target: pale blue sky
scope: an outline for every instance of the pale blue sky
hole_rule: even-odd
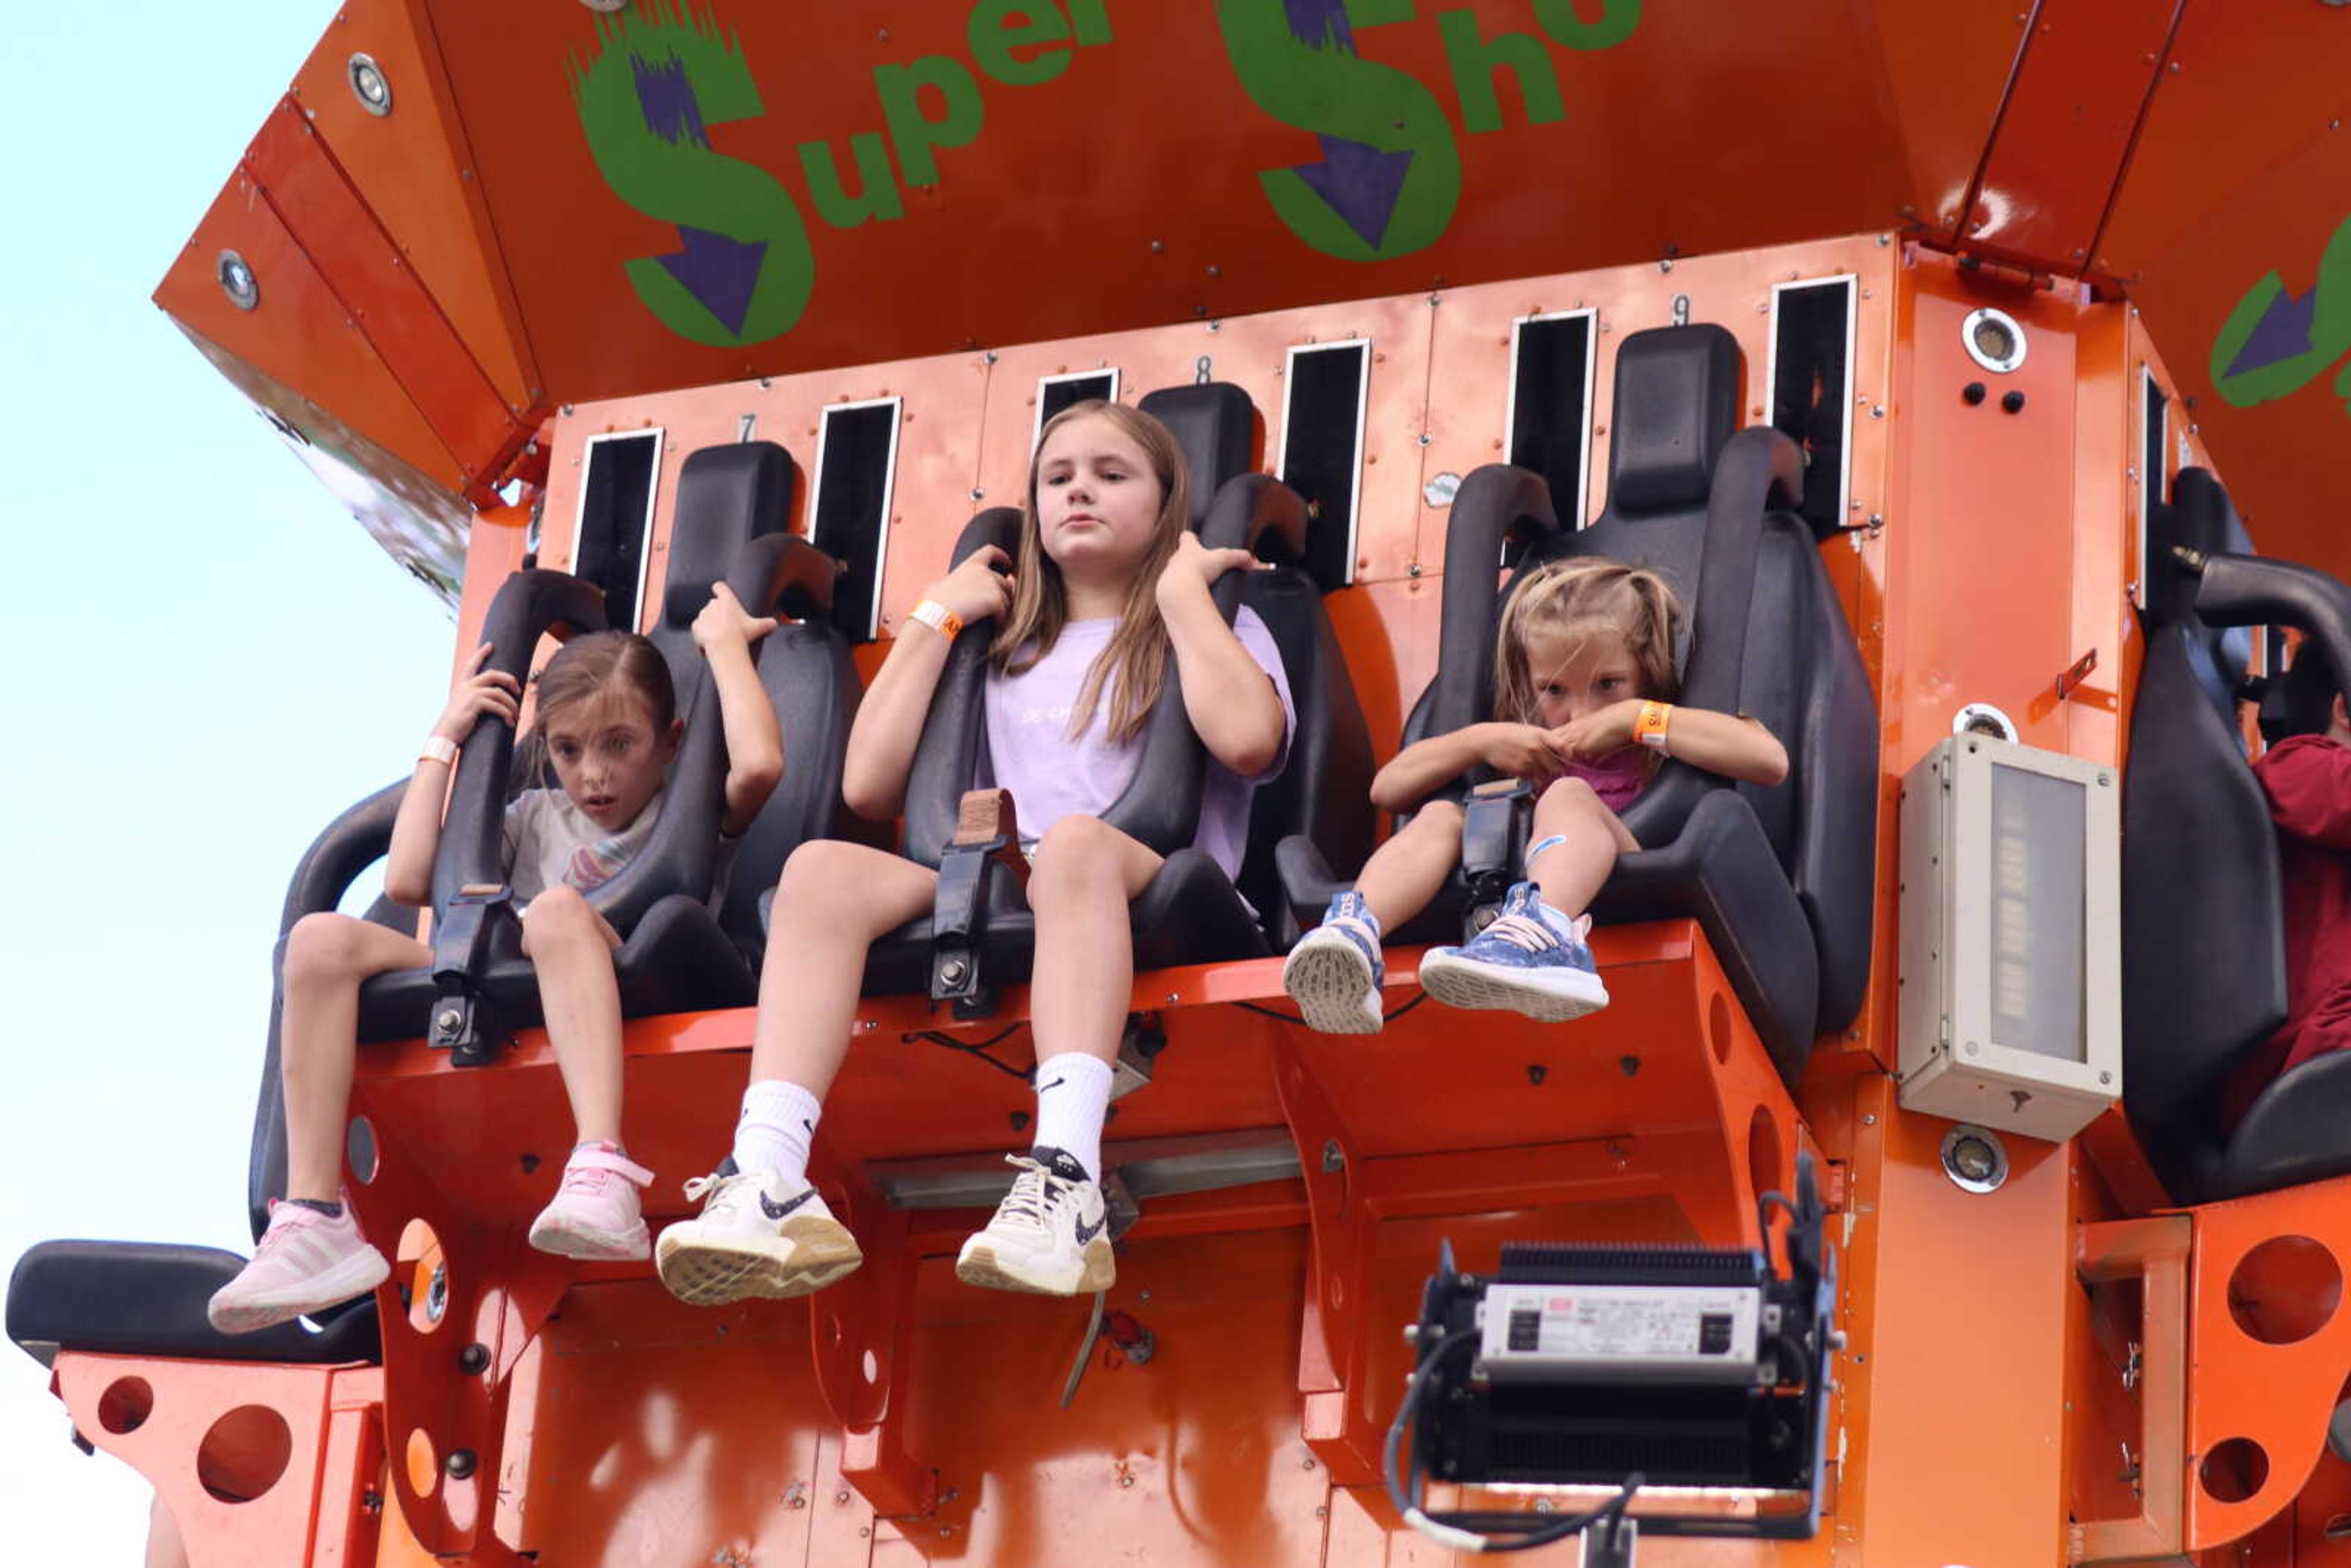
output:
[[[329,0],[258,0],[229,8],[121,0],[110,5],[33,6],[16,14],[0,57],[0,142],[12,148],[0,282],[0,459],[5,462],[12,607],[0,620],[10,761],[0,772],[7,906],[0,917],[0,994],[7,997],[7,1089],[0,1097],[0,1267],[41,1239],[78,1236],[249,1246],[243,1208],[245,1163],[267,1008],[269,956],[287,876],[308,841],[343,806],[402,772],[438,710],[452,635],[444,610],[378,549],[148,299],[156,283],[337,7]],[[0,1343],[0,1562],[122,1568],[140,1563],[149,1488],[116,1459],[79,1455],[37,1364]]]

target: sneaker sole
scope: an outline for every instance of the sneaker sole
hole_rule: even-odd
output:
[[[216,1331],[225,1334],[249,1333],[281,1324],[369,1293],[389,1278],[392,1267],[380,1252],[371,1248],[311,1280],[231,1304],[208,1303],[207,1319]]]
[[[631,1231],[612,1232],[576,1226],[541,1217],[533,1226],[528,1236],[529,1245],[543,1252],[580,1260],[640,1260],[652,1256],[652,1239],[647,1227],[640,1220]]]
[[[1109,1290],[1115,1282],[1114,1253],[1106,1237],[1099,1237],[1087,1243],[1074,1277],[1046,1273],[1018,1258],[1000,1254],[984,1236],[975,1236],[967,1243],[956,1263],[956,1276],[964,1283],[977,1287],[1016,1292],[1067,1297]]]
[[[1283,988],[1298,1006],[1306,1026],[1321,1033],[1364,1035],[1381,1033],[1384,1021],[1373,970],[1360,951],[1343,940],[1340,943],[1298,946],[1286,959],[1282,975]]]
[[[654,1249],[657,1273],[671,1293],[690,1305],[723,1305],[748,1297],[788,1299],[806,1295],[836,1282],[862,1264],[862,1249],[838,1222],[827,1222],[763,1241],[726,1242],[682,1240],[673,1245],[666,1231]]]
[[[1445,955],[1434,955],[1423,960],[1418,977],[1425,991],[1442,1003],[1458,1009],[1511,1010],[1542,1022],[1568,1022],[1607,1007],[1609,998],[1599,976],[1583,971],[1516,972],[1497,970]]]

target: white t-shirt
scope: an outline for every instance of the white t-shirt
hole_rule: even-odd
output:
[[[1052,650],[1034,666],[1013,677],[989,670],[984,693],[989,778],[1014,796],[1024,847],[1030,850],[1054,822],[1069,814],[1098,815],[1113,804],[1133,779],[1142,758],[1143,736],[1114,745],[1106,735],[1110,696],[1106,682],[1088,730],[1073,742],[1066,734],[1076,695],[1118,625],[1114,617],[1068,622]],[[1237,875],[1247,847],[1249,808],[1255,788],[1275,777],[1285,764],[1294,712],[1278,647],[1260,617],[1242,607],[1231,627],[1238,641],[1271,679],[1283,707],[1285,730],[1281,749],[1262,774],[1245,779],[1208,758],[1195,845],[1210,855],[1230,878]]]
[[[623,870],[648,841],[658,818],[665,791],[657,791],[629,825],[614,833],[596,825],[561,789],[534,789],[524,791],[505,809],[503,836],[510,884],[518,908],[552,885],[568,884],[584,895],[591,894]],[[737,839],[721,837],[710,902],[715,905],[723,899]]]

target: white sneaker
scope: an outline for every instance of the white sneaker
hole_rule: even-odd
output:
[[[862,1254],[852,1236],[833,1216],[811,1185],[789,1183],[773,1168],[744,1173],[728,1158],[711,1176],[689,1179],[684,1189],[688,1199],[705,1198],[702,1215],[664,1229],[654,1249],[657,1271],[670,1292],[689,1304],[718,1305],[749,1296],[789,1298],[807,1294],[837,1281],[860,1265]]]
[[[988,1225],[967,1239],[956,1262],[957,1278],[967,1284],[987,1288],[1061,1296],[1107,1290],[1115,1281],[1115,1266],[1100,1183],[1065,1151],[1040,1146],[1028,1155],[1007,1157],[1021,1172]]]

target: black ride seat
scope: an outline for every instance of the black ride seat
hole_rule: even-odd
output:
[[[656,829],[634,862],[589,899],[625,937],[614,959],[627,1017],[751,1004],[757,995],[758,893],[799,841],[831,831],[836,818],[841,756],[858,688],[845,640],[828,622],[837,566],[805,540],[785,532],[794,491],[792,459],[774,443],[747,443],[696,451],[682,467],[661,622],[647,633],[670,663],[686,727]],[[739,846],[725,904],[714,911],[709,903],[726,763],[715,685],[707,681],[689,628],[723,574],[748,610],[792,616],[755,650],[763,685],[778,709],[786,752],[785,776]],[[505,725],[484,721],[462,754],[434,875],[436,918],[464,884],[503,882],[499,836],[513,738]],[[437,990],[433,968],[378,977],[361,989],[360,1037],[364,1041],[412,1038],[423,1030]],[[497,922],[475,985],[504,1029],[539,1021],[537,978],[520,954],[518,924]],[[552,573],[520,573],[501,591],[491,622],[513,592],[517,617],[532,595],[541,601],[538,616],[577,620],[587,587]],[[542,627],[528,626],[507,639],[490,630],[494,664],[527,662]]]
[[[2287,1072],[2262,1091],[2232,1133],[2220,1128],[2217,1108],[2230,1072],[2283,1023],[2288,1005],[2281,861],[2265,795],[2246,759],[2239,713],[2251,643],[2246,625],[2294,626],[2307,633],[2303,657],[2331,649],[2338,669],[2351,669],[2351,591],[2333,577],[2291,563],[2259,559],[2224,491],[2208,472],[2191,468],[2178,475],[2171,501],[2149,517],[2146,649],[2134,705],[2124,784],[2123,924],[2125,1109],[2158,1173],[2179,1202],[2220,1200],[2351,1173],[2351,1052],[2317,1057]],[[2203,565],[2179,559],[2175,547],[2192,551]]]
[[[668,815],[641,859],[606,888],[608,917],[625,926],[632,904],[641,910],[622,956],[624,1009],[632,1013],[747,1004],[756,998],[759,889],[771,886],[789,849],[834,825],[843,746],[859,690],[844,639],[828,620],[834,564],[785,530],[793,491],[790,457],[773,444],[752,443],[695,453],[682,471],[663,628],[650,634],[671,662],[689,733],[671,773],[671,801],[706,800],[705,810]],[[66,1240],[40,1243],[22,1257],[9,1286],[8,1333],[45,1363],[58,1349],[251,1362],[333,1364],[377,1359],[380,1342],[372,1296],[320,1316],[319,1332],[292,1323],[255,1334],[220,1335],[204,1320],[207,1299],[235,1274],[244,1260],[217,1249],[133,1242]],[[799,618],[763,640],[757,664],[785,732],[786,776],[740,844],[728,895],[717,911],[678,883],[697,874],[707,888],[726,765],[716,708],[688,628],[728,561],[730,584],[756,614],[766,601]],[[311,845],[289,881],[279,939],[306,914],[335,908],[347,888],[386,851],[404,778],[345,810]],[[268,1199],[284,1189],[285,1140],[278,1072],[278,999],[274,998],[249,1165],[248,1202],[253,1234],[266,1227]],[[432,993],[430,971],[415,971],[371,995],[378,1038],[412,1038],[421,1030]],[[537,1018],[535,981],[518,955],[488,969],[513,1025]],[[544,602],[594,620],[594,593],[559,573],[539,573],[534,585]],[[478,791],[469,829],[496,851],[501,782]],[[510,736],[487,724],[468,741],[461,771],[492,740],[501,773]],[[379,899],[368,917],[413,934],[415,913]],[[536,628],[509,633],[517,670],[537,643]],[[663,877],[632,881],[659,851],[668,869]]]
[[[1207,854],[1192,848],[1206,761],[1173,674],[1146,727],[1135,778],[1103,820],[1166,854],[1166,864],[1130,908],[1137,969],[1267,956],[1274,949],[1241,891],[1256,889],[1259,911],[1276,912],[1270,847],[1280,836],[1315,831],[1339,849],[1368,842],[1369,807],[1354,808],[1369,787],[1369,738],[1316,586],[1303,570],[1306,507],[1292,490],[1250,469],[1255,420],[1247,393],[1228,384],[1210,383],[1151,392],[1141,406],[1168,424],[1187,455],[1194,528],[1209,546],[1250,546],[1274,563],[1268,570],[1222,579],[1216,598],[1228,619],[1246,602],[1264,619],[1282,653],[1297,716],[1285,769],[1253,798],[1249,850],[1237,887]],[[925,865],[938,866],[954,834],[958,801],[981,779],[984,684],[990,624],[959,634],[929,710],[905,793],[904,853]],[[1034,918],[1008,878],[992,877],[977,957],[991,984],[1026,979],[1033,958]],[[878,941],[870,953],[863,986],[870,994],[925,990],[933,973],[933,918],[922,917]],[[955,548],[957,562],[987,542],[1013,550],[1019,514],[999,507],[975,517]]]
[[[1623,857],[1593,912],[1603,925],[1686,915],[1698,920],[1784,1078],[1794,1082],[1816,1030],[1842,1029],[1857,1013],[1867,981],[1873,912],[1878,722],[1864,666],[1819,553],[1819,537],[1795,512],[1802,458],[1789,438],[1768,427],[1737,431],[1740,359],[1735,339],[1716,325],[1645,330],[1626,338],[1618,356],[1607,509],[1588,529],[1562,527],[1540,477],[1497,464],[1472,473],[1455,497],[1448,528],[1438,670],[1405,723],[1405,744],[1490,717],[1496,629],[1510,591],[1526,570],[1565,555],[1601,555],[1655,567],[1673,583],[1687,612],[1686,638],[1677,651],[1686,704],[1759,717],[1787,747],[1790,777],[1778,787],[1737,786],[1671,762],[1625,818],[1644,851]],[[1294,917],[1311,924],[1340,883],[1304,846],[1283,845],[1282,872]],[[1430,912],[1396,935],[1405,941],[1455,940],[1470,891],[1458,877]]]

